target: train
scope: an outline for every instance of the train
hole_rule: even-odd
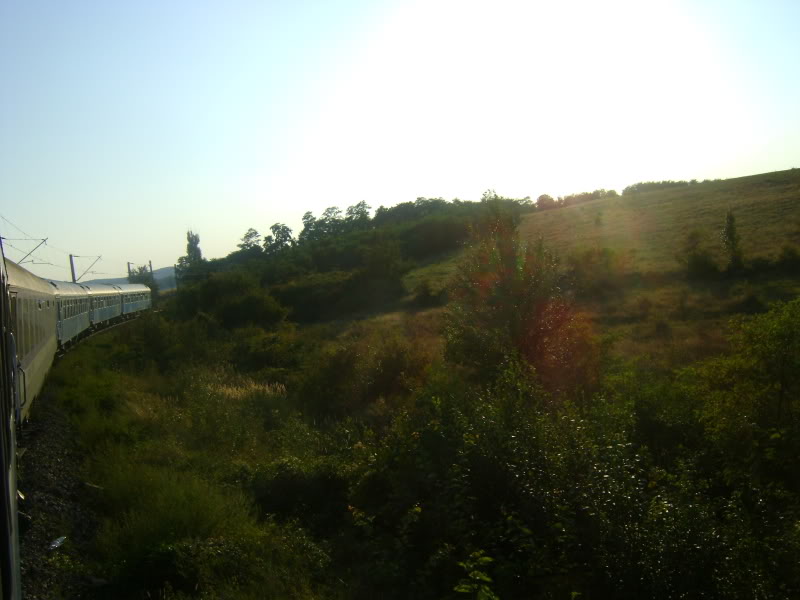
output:
[[[47,375],[57,355],[88,335],[105,327],[136,316],[152,307],[151,289],[142,284],[121,284],[75,283],[42,279],[4,257],[0,242],[0,319],[2,323],[0,345],[0,359],[2,366],[0,377],[0,466],[2,470],[2,488],[0,492],[0,588],[3,600],[21,599],[21,584],[17,508],[16,443],[17,427],[27,419],[34,401],[41,392]]]

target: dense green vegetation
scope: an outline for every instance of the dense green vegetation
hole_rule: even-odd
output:
[[[103,522],[84,564],[69,567],[102,574],[112,582],[97,593],[112,598],[724,598],[789,598],[800,594],[800,334],[796,235],[785,222],[779,236],[764,237],[759,254],[745,200],[761,206],[760,224],[779,226],[771,211],[800,203],[799,194],[770,203],[773,179],[795,187],[800,177],[791,172],[762,176],[763,194],[738,179],[729,190],[750,189],[748,198],[722,203],[725,182],[645,186],[546,211],[489,193],[478,204],[424,199],[368,215],[365,204],[306,218],[298,240],[280,223],[263,242],[255,229],[245,234],[239,250],[221,261],[203,261],[197,236],[191,233],[179,291],[160,311],[85,344],[60,362],[51,380],[74,419],[87,455],[84,474]],[[623,244],[599,245],[589,234],[570,247],[565,231],[570,227],[625,227],[626,210],[681,234],[665,247],[642,248],[645,263],[625,261]],[[715,217],[683,223],[680,192]],[[702,334],[711,322],[716,336]]]

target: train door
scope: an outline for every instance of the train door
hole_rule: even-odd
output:
[[[27,399],[27,382],[26,374],[23,368],[22,361],[27,352],[30,335],[25,329],[29,321],[24,298],[18,298],[18,293],[9,291],[8,297],[10,310],[10,335],[11,359],[14,365],[13,372],[14,389],[13,404],[17,418],[21,417],[21,409]]]
[[[59,293],[55,300],[56,321],[57,335],[57,343],[61,346],[63,338],[63,328],[62,299]]]

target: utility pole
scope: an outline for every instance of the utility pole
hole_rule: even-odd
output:
[[[76,279],[74,263],[73,255],[71,253],[69,256],[71,269],[72,281],[73,283],[77,283],[77,279]]]
[[[150,259],[149,261],[149,265],[151,276],[153,275],[152,261]]]
[[[130,280],[131,274],[131,262],[127,262],[127,267],[128,277]]]

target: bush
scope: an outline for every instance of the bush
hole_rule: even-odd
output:
[[[321,417],[357,416],[362,419],[369,417],[378,402],[390,405],[401,401],[409,395],[412,389],[424,380],[426,368],[431,357],[427,349],[416,346],[410,341],[387,329],[379,328],[323,347],[308,356],[308,368],[302,368],[289,383],[299,403],[309,415]]]
[[[522,244],[515,233],[498,224],[489,235],[478,241],[464,261],[448,294],[451,299],[445,332],[447,357],[474,368],[482,379],[491,381],[506,358],[518,358],[533,367],[541,381],[552,391],[564,391],[593,385],[596,380],[597,353],[588,323],[562,295],[556,259],[541,245],[531,246]]]
[[[255,325],[267,329],[272,329],[276,327],[286,318],[288,311],[273,298],[261,290],[252,290],[238,296],[226,299],[215,307],[215,311],[219,316],[221,322],[226,328],[231,329],[248,325]]]
[[[592,248],[571,253],[567,259],[567,275],[572,286],[579,296],[595,298],[616,289],[620,289],[623,283],[624,269],[622,260],[614,251],[608,248]]]
[[[436,292],[429,279],[422,279],[415,287],[413,291],[414,295],[414,303],[421,308],[436,306],[443,304],[445,299],[445,292],[443,289]]]
[[[730,355],[710,359],[682,372],[683,383],[693,396],[704,399],[701,416],[717,460],[725,467],[720,471],[729,483],[740,478],[762,477],[796,491],[800,490],[800,471],[794,458],[800,450],[800,363],[800,299],[787,304],[778,305],[766,314],[734,321],[735,332],[731,340],[733,348]]]
[[[215,272],[202,282],[193,286],[187,286],[179,291],[176,301],[176,310],[181,318],[188,319],[204,313],[214,316],[225,328],[231,329],[251,324],[260,326],[268,329],[276,326],[286,318],[288,311],[283,307],[259,285],[254,275],[241,270],[227,272]]]
[[[781,252],[777,260],[777,264],[778,268],[788,273],[796,273],[800,272],[800,250],[795,246],[787,244],[782,247]]]
[[[332,535],[340,528],[347,514],[349,483],[346,473],[342,473],[331,461],[301,461],[294,458],[285,458],[266,468],[260,469],[253,477],[252,488],[257,506],[265,517],[272,515],[284,521],[297,521],[318,535]]]
[[[676,256],[677,261],[682,265],[689,280],[694,280],[699,281],[717,278],[721,274],[707,245],[707,239],[704,233],[698,230],[693,230],[688,233],[681,249]]]

